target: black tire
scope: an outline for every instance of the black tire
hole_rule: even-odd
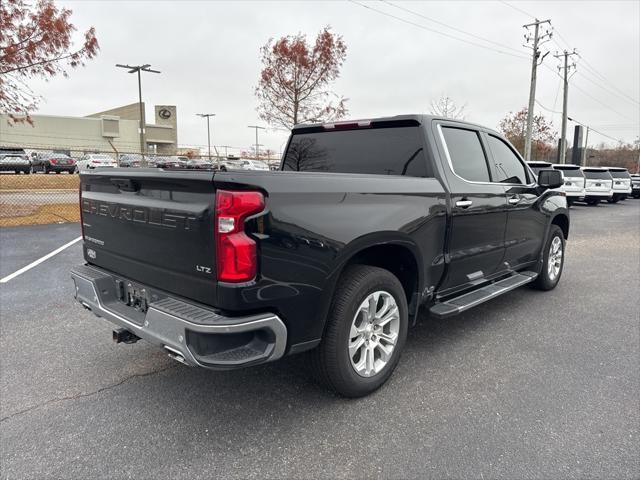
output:
[[[534,288],[539,290],[546,291],[554,289],[561,278],[564,265],[565,251],[565,240],[564,235],[560,227],[556,225],[551,225],[549,236],[543,250],[543,261],[541,270],[537,278],[531,285]],[[551,276],[549,270],[550,250],[555,238],[559,238],[562,248],[562,254],[559,272],[557,274],[554,279]]]
[[[574,205],[575,203],[575,199],[573,198],[567,198],[567,206],[570,207]]]
[[[408,309],[406,296],[403,287],[397,278],[387,270],[365,265],[355,265],[347,268],[339,280],[330,309],[322,342],[315,350],[311,352],[311,366],[317,379],[327,387],[346,397],[359,397],[367,395],[379,388],[388,380],[398,362],[406,340],[408,325]],[[352,365],[348,350],[352,323],[360,306],[369,295],[380,290],[389,293],[395,300],[399,313],[398,337],[390,358],[378,373],[367,377],[359,375]]]
[[[43,172],[44,174],[48,174],[49,172],[49,168],[45,165],[43,165]]]
[[[593,206],[597,206],[599,204],[600,200],[598,199],[589,199],[585,201],[587,204]]]
[[[58,170],[54,172],[57,174],[59,174],[62,173]]]

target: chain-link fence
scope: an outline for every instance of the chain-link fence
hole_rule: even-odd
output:
[[[242,162],[259,160],[270,168],[275,168],[279,162],[278,158],[224,157],[202,155],[196,151],[189,151],[188,154],[167,156],[147,153],[143,156],[138,152],[113,152],[94,150],[27,148],[0,145],[0,227],[71,222],[80,222],[80,215],[78,203],[79,171],[92,168],[117,166],[134,168],[143,166],[170,169],[175,168],[224,170],[241,167]]]

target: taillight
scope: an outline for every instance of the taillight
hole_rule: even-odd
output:
[[[216,264],[218,281],[227,282],[246,282],[254,279],[257,273],[257,243],[244,232],[244,221],[249,216],[262,211],[265,207],[263,195],[259,192],[253,191],[236,191],[218,190],[216,193],[215,218],[216,252],[217,260]]]
[[[57,164],[57,161],[59,160],[55,159],[50,159],[50,163],[53,164]]]

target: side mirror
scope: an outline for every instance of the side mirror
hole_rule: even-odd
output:
[[[544,169],[539,171],[538,178],[538,186],[548,189],[553,189],[562,186],[564,182],[562,172],[558,170],[548,169]]]

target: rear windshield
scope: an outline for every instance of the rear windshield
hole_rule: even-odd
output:
[[[603,171],[585,170],[583,172],[586,178],[591,179],[611,180],[611,177],[607,171]]]
[[[389,175],[402,175],[425,178],[428,174],[422,143],[420,127],[415,126],[410,127],[378,128],[293,134],[281,168],[286,171],[310,171],[344,173],[355,173]]]
[[[571,167],[565,166],[555,166],[554,169],[562,171],[564,176],[567,177],[583,177],[585,176],[580,168]]]
[[[625,179],[630,178],[630,173],[629,175],[628,171],[612,171],[610,170],[609,172],[612,177],[615,178],[623,178]]]
[[[538,176],[540,171],[544,169],[549,169],[551,168],[551,164],[528,164],[530,168],[536,176]]]

